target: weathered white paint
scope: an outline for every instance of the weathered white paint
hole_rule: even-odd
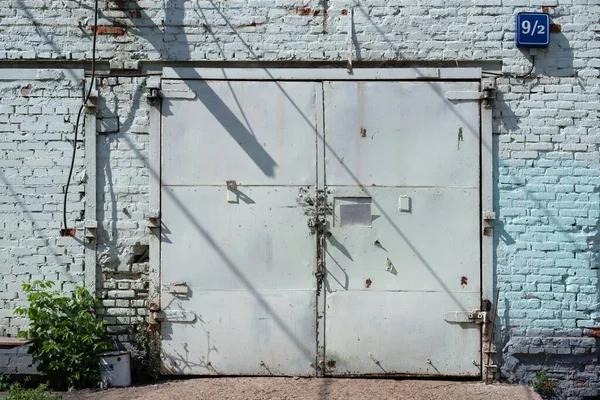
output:
[[[450,323],[444,320],[442,304],[452,308],[454,301],[450,302],[448,294],[443,292],[395,291],[373,289],[372,292],[361,290],[336,291],[327,295],[328,312],[326,316],[327,358],[326,364],[329,375],[399,374],[452,376],[476,376],[480,375],[479,360],[480,326],[474,324]],[[465,308],[477,308],[479,304],[478,293],[452,293],[453,297]],[[378,283],[374,280],[373,288]]]
[[[452,186],[470,188],[477,188],[479,183],[478,153],[479,145],[479,132],[478,103],[474,101],[450,101],[444,96],[447,91],[467,90],[478,92],[479,86],[478,82],[328,82],[324,83],[325,95],[325,115],[327,139],[326,154],[327,186],[363,185],[402,186]]]
[[[313,196],[316,184],[316,108],[316,84],[309,82],[209,82],[185,81],[194,97],[163,99],[161,226],[162,285],[161,304],[163,311],[189,310],[197,314],[197,320],[186,324],[166,319],[162,324],[164,367],[167,373],[206,374],[264,374],[309,375],[314,373],[316,354],[316,324],[315,247],[314,238],[307,226],[308,196]],[[189,289],[188,295],[173,293],[169,286],[184,281]]]
[[[163,82],[162,131],[162,277],[161,312],[165,372],[178,374],[364,374],[381,373],[471,375],[480,374],[480,326],[448,323],[443,316],[445,312],[468,312],[480,306],[479,165],[479,104],[475,101],[449,101],[444,94],[450,91],[478,92],[479,82],[356,82],[228,81],[168,80]],[[325,190],[332,214],[328,224],[325,285],[317,300],[315,282],[316,247],[319,235],[312,233],[306,221],[316,212],[314,192],[319,189]],[[420,306],[419,298],[431,306],[420,315],[423,341],[415,336],[419,328],[381,336],[390,319],[399,327],[404,320],[413,321]],[[339,218],[341,207],[360,203],[366,217],[351,215],[350,226],[341,226]],[[227,350],[212,351],[211,341],[189,342],[200,325]],[[443,357],[436,355],[442,347],[430,346],[427,337],[438,334],[445,336],[439,343],[456,349]],[[258,308],[271,322],[265,326],[247,314]],[[296,308],[298,318],[290,322],[283,304]],[[422,354],[400,344],[412,341],[424,348]],[[384,347],[390,356],[375,363],[372,358]],[[245,347],[235,348],[239,331],[245,332]],[[433,364],[420,365],[415,359],[427,355]],[[312,314],[310,335],[301,327]],[[267,348],[273,356],[267,364],[264,354]],[[232,295],[216,307],[213,301]],[[434,148],[433,158],[426,150]],[[408,299],[414,303],[398,305]]]
[[[474,101],[451,101],[445,96],[447,92],[478,93],[479,82],[325,82],[326,177],[327,191],[333,211],[330,217],[326,264],[326,364],[328,374],[393,374],[480,375],[480,328],[471,324],[449,324],[442,315],[450,311],[470,311],[480,307],[480,273],[479,192],[480,170],[479,104]],[[356,223],[344,223],[340,217],[342,207],[352,205],[371,206],[371,220],[365,224],[361,216]]]
[[[109,4],[100,23],[125,34],[98,36],[100,65],[114,70],[139,68],[143,71],[157,71],[165,65],[266,66],[273,60],[291,66],[336,62],[345,75],[349,16],[354,11],[352,42],[355,71],[365,65],[384,68],[396,63],[419,66],[481,65],[502,73],[523,74],[531,68],[531,56],[514,45],[514,14],[523,11],[547,11],[555,24],[562,25],[562,32],[552,33],[549,49],[538,50],[532,79],[495,78],[499,89],[494,101],[494,181],[496,221],[493,264],[495,285],[501,290],[497,338],[504,357],[504,376],[527,384],[536,370],[549,369],[571,389],[563,395],[598,396],[600,366],[592,360],[597,347],[590,328],[597,327],[598,281],[598,251],[589,244],[597,243],[599,195],[598,112],[598,1],[475,0],[469,3],[441,1],[326,2],[312,1],[251,2],[227,1],[196,7],[192,1],[127,1],[122,8]],[[52,81],[46,68],[90,67],[92,11],[75,2],[13,1],[3,7],[0,56],[6,69],[41,69],[43,73],[18,77],[14,84],[1,81],[0,122],[4,157],[0,162],[7,182],[0,182],[2,215],[1,290],[0,330],[13,335],[27,323],[12,316],[12,310],[21,303],[20,283],[38,279],[53,280],[67,292],[82,279],[82,243],[55,237],[60,223],[60,194],[66,172],[72,127],[63,125],[80,103],[81,88],[61,79]],[[98,174],[99,266],[102,272],[129,269],[131,246],[147,244],[148,178],[147,157],[149,109],[137,89],[144,86],[144,78],[111,78],[101,86],[101,126],[122,121],[121,134],[98,135],[99,169],[111,167],[115,175]],[[136,297],[128,308],[112,299],[103,299],[102,315],[112,331],[125,332],[144,317],[145,280],[106,279],[99,275],[99,286],[105,296],[136,285]],[[70,197],[70,215],[79,216],[84,199]],[[12,359],[2,370],[13,374],[18,363],[22,372],[29,364]],[[574,364],[576,368],[553,368],[557,359]],[[31,85],[35,96],[22,96],[21,90]],[[556,348],[569,354],[556,356]],[[119,212],[126,207],[131,215]]]
[[[240,185],[314,185],[316,172],[315,159],[315,133],[316,125],[315,102],[315,83],[297,82],[273,82],[187,81],[182,84],[198,100],[165,99],[162,106],[164,119],[163,144],[162,152],[163,162],[162,181],[164,185],[211,185],[224,186],[227,180],[234,180]]]

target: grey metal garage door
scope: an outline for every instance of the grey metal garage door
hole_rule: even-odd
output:
[[[468,318],[470,311],[480,307],[479,186],[479,105],[475,102],[449,102],[446,92],[478,92],[479,82],[266,80],[165,80],[162,110],[161,212],[161,291],[162,347],[165,373],[182,374],[264,375],[365,374],[476,375],[480,374],[480,327]]]

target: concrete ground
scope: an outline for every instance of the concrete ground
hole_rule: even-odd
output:
[[[280,400],[295,399],[335,400],[364,399],[427,400],[537,400],[542,399],[530,387],[495,384],[487,385],[477,382],[427,380],[358,379],[308,378],[197,378],[193,379],[166,381],[151,385],[116,389],[78,391],[64,394],[64,400],[152,400],[173,399],[177,400],[218,399],[237,400],[246,399],[259,400],[276,399]]]

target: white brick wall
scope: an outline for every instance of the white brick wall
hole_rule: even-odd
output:
[[[20,292],[22,283],[34,280],[51,280],[57,282],[57,287],[67,290],[83,280],[83,249],[79,238],[59,238],[62,220],[63,187],[66,182],[72,148],[67,139],[72,140],[74,115],[80,103],[81,84],[78,79],[65,75],[65,71],[39,71],[34,69],[21,74],[14,70],[0,75],[0,109],[3,113],[0,122],[0,235],[0,335],[14,335],[26,321],[12,316],[12,309],[23,304],[24,296]],[[79,219],[83,204],[78,193],[84,191],[81,182],[84,176],[80,157],[76,164],[74,184],[67,208],[69,221],[73,222]]]
[[[166,64],[172,61],[279,61],[339,61],[341,69],[346,59],[350,9],[354,7],[353,60],[369,61],[371,67],[408,63],[442,62],[460,66],[473,62],[492,67],[502,64],[502,72],[519,74],[529,70],[529,54],[514,46],[514,15],[520,11],[542,11],[544,6],[562,32],[552,34],[549,50],[538,50],[534,79],[497,78],[498,92],[494,106],[495,160],[495,208],[499,215],[495,231],[495,277],[500,291],[499,330],[500,346],[506,342],[504,374],[523,382],[545,362],[557,342],[540,342],[518,339],[565,336],[577,338],[598,333],[600,314],[599,269],[600,156],[598,148],[600,140],[600,3],[596,0],[379,0],[365,1],[227,0],[143,0],[135,1],[101,1],[98,55],[114,69]],[[0,149],[5,155],[0,161],[4,180],[0,197],[2,301],[0,325],[17,330],[7,311],[19,302],[15,281],[46,275],[74,283],[81,275],[82,247],[55,237],[59,226],[59,199],[68,161],[73,116],[81,91],[53,71],[44,80],[0,81]],[[144,78],[104,79],[100,92],[98,136],[99,222],[99,268],[103,273],[100,287],[108,315],[126,308],[124,300],[142,316],[144,308],[133,299],[121,298],[110,290],[136,290],[140,298],[145,297],[144,274],[131,266],[149,240],[143,221],[148,205],[148,172],[145,166],[148,142],[148,108],[145,102]],[[81,60],[90,57],[91,2],[60,1],[0,0],[0,60]],[[584,369],[598,360],[597,350],[586,341],[586,361],[573,361],[575,368]],[[588,395],[598,388],[598,381],[586,379],[582,390],[570,392],[574,396]],[[110,320],[116,330],[139,319],[123,310],[125,320]],[[74,201],[70,217],[72,221],[83,206]],[[530,359],[540,352],[539,365]],[[524,353],[529,361],[523,365],[519,359]],[[557,377],[566,375],[556,367]]]

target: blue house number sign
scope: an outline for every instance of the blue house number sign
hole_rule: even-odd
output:
[[[530,13],[522,12],[517,14],[516,19],[516,47],[548,47],[550,40],[550,19],[547,13]]]

